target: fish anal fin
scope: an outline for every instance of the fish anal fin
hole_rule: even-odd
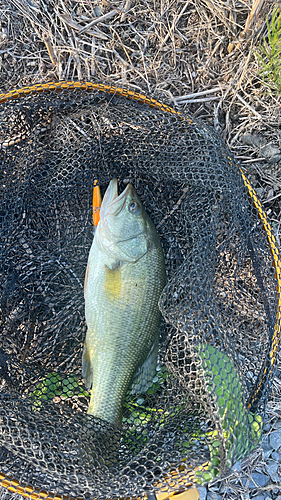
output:
[[[82,375],[86,386],[89,390],[91,388],[93,380],[93,371],[91,363],[90,354],[89,350],[87,347],[86,341],[85,343],[82,358]]]
[[[144,362],[139,368],[135,374],[131,384],[130,390],[131,394],[146,393],[151,386],[156,372],[156,368],[158,355],[159,343],[159,337],[157,336],[149,352],[147,357]]]

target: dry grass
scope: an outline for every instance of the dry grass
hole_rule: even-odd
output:
[[[0,0],[0,92],[31,83],[61,79],[72,79],[101,81],[137,89],[172,104],[178,109],[209,121],[222,135],[239,160],[263,202],[274,227],[276,237],[280,242],[281,208],[281,98],[269,91],[258,72],[258,62],[255,53],[267,30],[266,19],[272,12],[275,2],[270,0],[85,0]],[[268,410],[268,420],[280,418],[280,404],[281,380],[275,377],[271,404]],[[258,463],[263,464],[257,454],[250,464],[245,463],[245,471],[252,468]],[[234,497],[242,498],[242,490],[236,485],[233,490]]]
[[[246,134],[258,135],[281,151],[279,128],[281,119],[280,108],[280,97],[269,91],[258,72],[257,50],[267,31],[266,19],[272,12],[275,2],[271,0],[137,0],[110,1],[104,0],[12,0],[8,2],[0,0],[0,89],[4,91],[24,84],[61,79],[71,79],[104,81],[144,91],[172,104],[178,108],[210,121],[234,151],[256,187],[261,188],[260,194],[263,201],[278,196],[276,203],[266,203],[279,220],[280,175],[275,160],[280,161],[280,154],[266,155],[250,141],[246,146],[241,143],[241,137]],[[264,181],[264,175],[272,178],[271,185]]]

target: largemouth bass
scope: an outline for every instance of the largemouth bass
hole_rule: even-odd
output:
[[[160,241],[156,231],[132,185],[128,184],[124,191],[118,196],[117,179],[112,179],[108,187],[101,206],[100,217],[89,255],[85,279],[85,313],[88,330],[85,341],[82,363],[83,376],[87,387],[92,389],[88,413],[121,427],[122,413],[124,399],[129,388],[136,393],[146,392],[155,374],[158,352],[160,317],[158,301],[166,281],[164,256]]]

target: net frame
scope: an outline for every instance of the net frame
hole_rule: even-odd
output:
[[[273,371],[277,357],[281,331],[281,267],[280,254],[274,234],[265,212],[259,200],[256,192],[252,186],[240,166],[242,178],[247,189],[249,197],[256,212],[261,222],[266,235],[272,257],[272,261],[275,272],[277,300],[278,300],[275,325],[271,341],[269,356],[270,360],[266,358],[263,365],[261,373],[254,392],[248,402],[247,408],[250,410],[258,399],[264,387],[267,383]],[[80,90],[85,91],[89,90],[103,92],[117,96],[122,96],[129,100],[133,100],[163,111],[169,113],[182,117],[192,125],[192,119],[175,110],[171,107],[141,93],[123,88],[99,83],[70,81],[61,81],[59,82],[41,83],[12,90],[6,93],[0,95],[0,104],[32,94],[59,92],[63,90],[75,91]],[[27,498],[34,500],[42,499],[53,500],[78,500],[77,498],[73,498],[66,495],[58,495],[54,492],[42,490],[35,485],[29,485],[21,483],[15,478],[9,477],[0,471],[0,485],[13,493],[17,493]],[[199,480],[196,477],[199,472],[207,471],[211,462],[204,462],[185,474],[181,479],[181,489],[177,491],[169,490],[169,486],[166,491],[155,495],[158,500],[163,500],[187,490]],[[174,471],[176,477],[179,471]],[[13,141],[8,143],[12,145]],[[173,470],[170,475],[173,476]],[[13,140],[17,141],[17,137]]]

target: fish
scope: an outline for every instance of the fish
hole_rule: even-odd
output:
[[[166,283],[165,258],[159,237],[133,186],[129,184],[118,196],[118,182],[115,177],[110,182],[103,199],[100,210],[100,219],[96,228],[89,254],[84,286],[85,312],[87,330],[82,359],[82,372],[85,384],[92,391],[87,413],[105,421],[118,428],[122,428],[123,403],[128,390],[134,394],[145,393],[151,385],[155,376],[159,346],[159,338],[161,315],[158,304],[160,296]]]

